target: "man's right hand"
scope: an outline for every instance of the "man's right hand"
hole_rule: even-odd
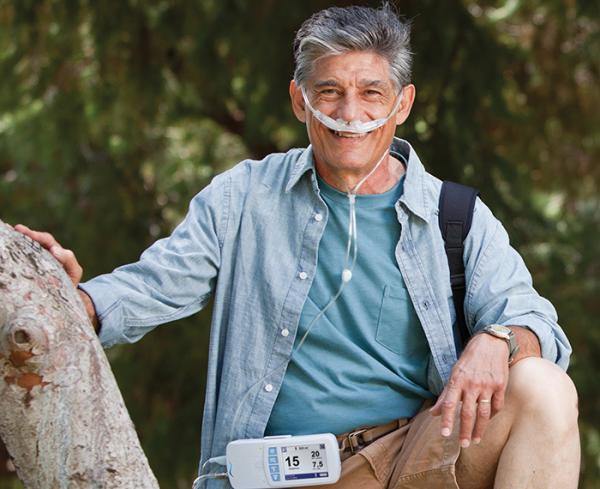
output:
[[[13,228],[17,231],[27,236],[49,251],[62,266],[76,288],[79,284],[83,273],[83,270],[76,258],[75,254],[71,250],[63,248],[50,233],[35,231],[22,224],[18,224]],[[85,306],[88,315],[96,331],[99,332],[99,323],[93,303],[90,298],[83,290],[77,289]]]
[[[17,224],[14,229],[29,237],[33,240],[37,242],[51,253],[54,257],[63,267],[76,288],[79,283],[83,274],[83,270],[76,258],[74,253],[70,250],[63,248],[50,233],[35,231],[21,224]]]

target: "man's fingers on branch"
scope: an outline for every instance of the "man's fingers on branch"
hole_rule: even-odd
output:
[[[37,242],[51,253],[54,257],[63,267],[65,271],[76,287],[79,283],[83,274],[83,270],[78,262],[73,251],[62,247],[50,233],[35,231],[21,224],[15,225],[15,230],[29,237],[33,240]]]
[[[83,273],[83,269],[79,264],[72,250],[62,248],[58,245],[51,248],[50,251],[53,255],[62,265],[67,274],[73,282],[76,287],[79,283]]]
[[[35,231],[22,224],[17,224],[14,229],[29,237],[33,240],[37,242],[46,249],[50,250],[51,247],[56,245],[60,246],[53,236],[50,233],[44,232]]]

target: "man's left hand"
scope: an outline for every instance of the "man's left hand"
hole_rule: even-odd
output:
[[[435,404],[430,410],[431,414],[435,416],[442,416],[442,436],[450,436],[453,430],[456,410],[460,408],[460,441],[463,448],[468,447],[472,440],[475,444],[479,443],[491,418],[504,407],[504,399],[508,381],[509,369],[508,361],[509,351],[506,341],[487,334],[478,334],[471,339],[457,362],[454,366],[448,383]]]

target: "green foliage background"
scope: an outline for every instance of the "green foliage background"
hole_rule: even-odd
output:
[[[286,92],[293,69],[291,42],[302,20],[321,8],[349,2],[248,0],[0,0],[0,219],[50,231],[77,254],[89,278],[136,258],[156,238],[167,234],[184,214],[190,198],[216,174],[243,159],[306,144],[305,128],[292,117]],[[599,291],[600,156],[600,4],[595,0],[472,1],[468,0],[397,0],[398,10],[413,21],[414,79],[418,93],[412,116],[397,132],[411,141],[432,173],[479,187],[485,200],[508,227],[511,237],[532,271],[537,288],[555,304],[575,350],[570,372],[579,389],[584,456],[580,488],[589,489],[600,486],[600,366]],[[198,460],[209,310],[194,317],[159,329],[137,345],[115,348],[107,352],[150,461],[164,488],[190,488]],[[0,487],[21,487],[7,478]]]

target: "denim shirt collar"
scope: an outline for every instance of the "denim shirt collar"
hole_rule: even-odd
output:
[[[407,141],[394,137],[390,149],[392,153],[402,154],[407,163],[407,167],[404,186],[404,191],[402,196],[399,201],[404,204],[408,210],[425,221],[429,223],[430,216],[429,207],[427,204],[424,178],[425,176],[425,171],[424,167],[416,153],[412,147]],[[316,174],[313,155],[312,145],[309,145],[302,153],[295,164],[285,189],[286,193],[291,191],[305,173],[312,170],[312,179],[315,180]]]

